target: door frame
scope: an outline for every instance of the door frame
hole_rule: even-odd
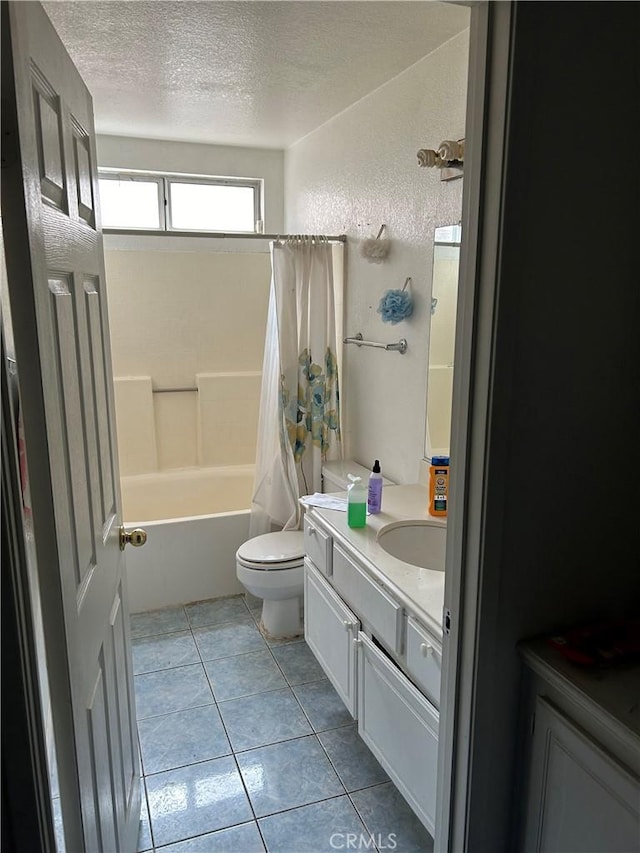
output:
[[[487,569],[489,548],[499,549],[499,542],[484,543],[484,512],[487,499],[485,477],[494,352],[494,313],[500,256],[501,200],[505,160],[504,132],[507,121],[511,30],[513,7],[511,0],[498,3],[470,1],[471,25],[463,218],[464,239],[461,250],[458,324],[463,333],[457,335],[453,397],[458,416],[452,430],[451,450],[456,462],[452,472],[446,575],[445,604],[453,613],[451,632],[443,646],[442,708],[439,752],[436,851],[473,849],[473,830],[469,828],[470,785],[474,738],[476,679],[481,676],[477,652],[480,634],[496,634],[491,618],[491,604],[497,585]],[[53,497],[39,508],[38,572],[41,579],[46,651],[58,749],[61,756],[60,786],[65,805],[65,834],[72,849],[82,849],[82,826],[77,778],[63,769],[75,760],[71,701],[65,690],[69,682],[60,585],[56,559]],[[25,436],[32,470],[48,470],[43,397],[38,383],[39,367],[35,314],[25,287],[25,300],[11,306],[23,330],[31,329],[33,348],[19,352],[22,404],[30,414],[31,431]],[[16,157],[17,139],[11,136],[13,117],[10,110],[3,129],[3,158],[2,207],[12,212],[4,218],[6,236],[18,235],[23,245],[26,222],[14,213],[23,203],[20,169],[11,181],[6,163]],[[31,774],[6,776],[7,786],[16,798],[33,796],[34,788],[48,790],[45,764],[35,764]],[[8,5],[2,0],[2,87],[12,89],[9,42]],[[33,644],[33,627],[21,621],[12,601],[18,641],[27,649]],[[37,696],[37,673],[23,668],[26,692]],[[38,753],[38,728],[42,731],[41,708],[34,708],[33,747]],[[42,822],[43,837],[51,844],[53,829],[50,807]],[[6,498],[11,502],[20,501],[19,485],[9,479]],[[25,279],[31,271],[27,252],[21,269]],[[502,483],[493,481],[494,498]],[[6,417],[3,394],[2,409],[3,425]],[[24,572],[26,565],[15,566]]]
[[[498,413],[491,406],[494,381],[496,309],[501,247],[503,185],[507,164],[505,138],[509,109],[511,46],[514,5],[511,1],[471,3],[470,44],[467,101],[462,226],[454,379],[451,454],[453,459],[450,510],[448,515],[444,607],[451,612],[451,632],[444,635],[438,761],[435,852],[480,850],[471,819],[473,785],[478,765],[489,760],[474,735],[480,714],[490,717],[491,709],[478,707],[477,694],[485,662],[480,660],[479,649],[499,631],[494,619],[500,537],[494,521],[491,542],[485,538],[489,434]],[[493,461],[491,488],[494,500],[504,486]]]
[[[4,336],[0,328],[2,362],[1,367],[2,455],[1,468],[2,490],[2,595],[2,848],[8,851],[41,850],[45,853],[55,853],[56,849],[47,761],[47,752],[40,696],[37,655],[24,539],[16,427],[16,414],[12,400],[12,390],[7,363]],[[13,774],[19,774],[19,784],[14,784]]]

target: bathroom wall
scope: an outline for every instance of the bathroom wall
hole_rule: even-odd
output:
[[[258,409],[270,274],[269,253],[180,252],[176,251],[131,251],[108,249],[105,254],[121,475],[125,475],[185,467],[247,464],[255,461]],[[191,387],[198,391],[169,393],[152,393],[152,388]]]
[[[287,231],[348,234],[345,330],[349,336],[361,331],[365,338],[387,342],[406,337],[410,348],[405,355],[369,348],[345,347],[345,366],[342,384],[344,408],[346,453],[367,466],[379,457],[385,474],[397,482],[416,482],[424,449],[431,278],[434,228],[460,221],[463,181],[440,182],[438,170],[418,168],[416,150],[436,145],[443,139],[464,137],[469,31],[465,31],[295,144],[285,152],[285,203]],[[406,277],[412,276],[415,307],[411,320],[395,325],[383,324],[376,309],[385,289],[402,287]],[[376,265],[359,256],[359,240],[375,236],[381,224],[386,222],[393,249],[387,262]]]

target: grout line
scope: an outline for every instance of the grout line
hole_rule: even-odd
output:
[[[159,853],[167,847],[179,844],[183,844],[186,840],[190,842],[205,835],[224,831],[229,829],[233,829],[253,822],[257,823],[257,820],[245,820],[215,829],[208,830],[205,832],[199,832],[195,835],[188,836],[175,840],[166,842],[158,847],[154,847],[154,853],[157,849],[158,853]],[[144,853],[151,853],[151,851],[144,851]],[[199,851],[199,853],[203,853],[203,851]]]
[[[258,823],[262,820],[267,818],[276,817],[286,813],[321,803],[340,798],[345,796],[345,793],[338,794],[323,798],[319,800],[314,800],[308,803],[287,808],[274,812],[269,813],[257,818]],[[342,849],[346,849],[346,847]]]
[[[173,628],[168,630],[139,635],[134,637],[131,631],[131,619],[136,616],[141,616],[148,613],[159,612],[163,610],[174,609],[173,605],[167,608],[159,608],[154,611],[142,611],[138,613],[129,614],[130,624],[130,638],[132,642],[137,639],[143,639],[155,636],[162,636],[168,633],[175,633],[177,629]],[[188,630],[189,626],[189,622],[183,605],[179,605],[180,609],[181,610],[186,622],[186,626],[177,630],[180,631]]]
[[[190,762],[186,764],[182,764],[161,770],[148,772],[144,777],[145,779],[154,777],[163,773],[169,773],[213,761],[219,760],[219,759],[232,757],[233,752],[229,752],[222,755],[215,756]]]
[[[272,741],[268,743],[242,748],[234,750],[234,755],[243,755],[254,750],[266,748],[301,739],[307,737],[315,736],[315,732],[311,731],[304,734],[298,734],[275,741]]]
[[[257,649],[252,649],[248,651],[245,651],[223,657],[216,658],[203,660],[203,663],[208,662],[215,662],[223,660],[227,660],[232,658],[241,657],[251,654],[254,654],[265,651],[262,647]],[[266,646],[267,650],[271,647]]]
[[[149,832],[151,840],[151,844],[152,848],[155,848],[155,840],[150,808],[149,807],[149,801],[146,783],[146,776],[143,775],[141,779],[142,793],[145,798],[146,806],[146,810],[149,828]]]
[[[190,661],[177,663],[169,666],[159,667],[158,669],[150,670],[145,670],[141,672],[134,673],[134,677],[152,674],[162,672],[167,672],[173,669],[188,666],[201,664],[202,662],[200,658],[196,660]]]
[[[198,625],[193,625],[186,610],[186,606],[183,606],[188,624],[191,630],[195,629],[215,627],[218,625],[226,624],[237,621],[238,615],[231,619],[224,619],[220,621],[208,624]],[[246,615],[253,619],[253,615],[247,606],[242,594],[238,594],[237,596],[224,597],[220,599],[208,599],[198,603],[207,603],[211,601],[234,600],[237,598],[241,600],[245,607]],[[241,618],[245,618],[245,616],[241,616]]]
[[[189,626],[192,631],[200,631],[208,629],[215,628],[231,624],[254,624],[255,620],[252,619],[250,614],[237,614],[235,617],[200,625],[194,625],[190,624]]]
[[[136,738],[140,763],[141,773],[141,777],[145,777],[144,765],[141,742],[140,733],[138,724],[139,722],[136,713]]]
[[[284,686],[272,688],[254,693],[222,700],[218,700],[218,705],[225,705],[231,702],[238,702],[249,699],[254,699],[259,696],[286,691],[293,692],[291,687],[286,682]]]
[[[135,678],[161,672],[166,672],[170,670],[184,667],[201,665],[203,662],[199,655],[198,659],[188,662],[183,662],[175,664],[171,666],[158,668],[159,669],[133,673],[133,677]]]
[[[132,644],[144,640],[160,640],[173,635],[190,633],[190,628],[181,628],[179,629],[173,629],[157,634],[153,634],[136,637],[131,637]]]
[[[173,713],[177,713],[183,711],[193,710],[197,708],[206,707],[217,704],[214,699],[210,702],[205,702],[195,705],[183,708],[179,708],[172,711],[165,711],[161,713],[149,715],[144,717],[139,717],[136,713],[136,721],[140,722],[151,719],[156,719],[159,717],[166,716]]]
[[[168,844],[157,848],[157,852],[154,847],[153,853],[161,853],[168,846],[172,846],[176,844],[181,844],[185,841],[194,841],[207,835],[222,832],[242,826],[249,825],[253,823],[257,824],[257,820],[253,820],[249,819],[236,824],[233,824],[229,826],[214,830],[209,830],[187,838],[178,841],[168,842]],[[152,851],[144,851],[144,853],[152,853]]]
[[[313,733],[317,735],[326,731],[331,731],[351,725],[354,721],[352,718],[349,722],[338,725],[334,725],[324,728],[316,730],[309,716],[305,710],[293,687],[290,687],[295,697],[303,712],[307,718],[312,729]],[[296,685],[296,687],[303,687],[312,684],[320,683],[321,681],[329,683],[330,686],[332,686],[328,678],[324,678],[313,682],[305,682],[304,684]]]
[[[320,738],[318,738],[319,743],[345,790],[345,793],[352,807],[355,811],[365,829],[369,834],[370,838],[373,839],[373,833],[369,828],[363,817],[357,808],[351,796],[356,791],[348,791],[342,778]],[[364,790],[370,787],[374,787],[378,784],[385,784],[383,783],[376,783],[373,785],[364,787],[357,790]],[[374,850],[378,852],[378,848],[374,843]]]
[[[238,652],[235,654],[225,655],[221,657],[213,658],[203,658],[202,653],[194,634],[191,628],[193,638],[200,660],[203,665],[206,663],[220,660],[224,660],[255,652],[264,651],[263,647],[251,649],[242,652]],[[242,622],[236,622],[234,623],[219,623],[222,624],[234,624],[243,625],[248,623]],[[266,643],[262,637],[261,638],[266,647]],[[208,626],[212,628],[217,626]]]
[[[374,832],[369,826],[365,819],[364,815],[360,811],[357,805],[352,798],[351,794],[357,793],[360,791],[382,786],[382,785],[393,784],[390,779],[386,781],[369,786],[365,788],[359,789],[348,794],[351,803],[370,836],[372,839],[375,837]],[[376,845],[375,850],[379,849]]]
[[[177,633],[183,631],[191,630],[194,628],[204,628],[235,621],[235,619],[230,619],[210,624],[195,626],[192,625],[186,609],[186,605],[180,605],[179,607],[185,619],[186,626],[178,628],[173,627],[166,630],[156,631],[152,631],[148,634],[142,634],[134,637],[131,633],[131,640],[146,639],[150,637],[160,637],[170,633]],[[213,599],[207,599],[202,602],[193,602],[196,603],[203,603],[213,601],[231,600],[236,598],[241,599],[246,609],[248,615],[255,621],[252,613],[246,604],[242,593],[236,595]],[[179,606],[173,605],[165,608],[158,608],[152,611],[142,611],[138,613],[130,614],[130,619],[136,616],[142,616],[150,613],[161,612],[168,610],[175,609]]]
[[[241,770],[233,744],[225,723],[221,713],[220,714],[222,725],[232,750],[232,757],[246,797],[259,833],[265,851],[267,848],[266,844],[257,820],[257,816],[243,775]]]

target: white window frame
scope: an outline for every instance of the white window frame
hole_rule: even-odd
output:
[[[145,172],[136,170],[101,168],[98,172],[98,180],[104,180],[156,182],[158,189],[159,227],[150,229],[120,226],[103,228],[104,233],[142,232],[146,234],[176,234],[194,236],[203,235],[207,236],[226,233],[247,234],[259,233],[258,222],[263,220],[263,179],[208,176],[176,173]],[[172,224],[170,185],[174,183],[192,183],[201,185],[247,187],[254,190],[254,227],[252,231],[236,231],[230,228],[225,231],[200,229],[175,229]]]

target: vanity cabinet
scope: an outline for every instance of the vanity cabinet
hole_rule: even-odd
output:
[[[308,544],[305,560],[305,639],[358,725],[359,733],[429,832],[434,834],[437,768],[441,644],[411,613],[360,564],[357,551],[334,541],[331,533],[313,519],[305,518],[305,540]]]
[[[357,714],[356,675],[356,659],[354,641],[360,627],[358,619],[327,583],[308,558],[305,558],[304,599],[305,633],[306,641],[350,713],[355,718]]]
[[[526,751],[522,828],[520,849],[527,853],[630,853],[640,850],[640,738],[638,732],[638,700],[640,672],[582,672],[553,657],[547,650],[539,646],[525,651],[525,657],[533,672],[528,674],[528,747]]]

